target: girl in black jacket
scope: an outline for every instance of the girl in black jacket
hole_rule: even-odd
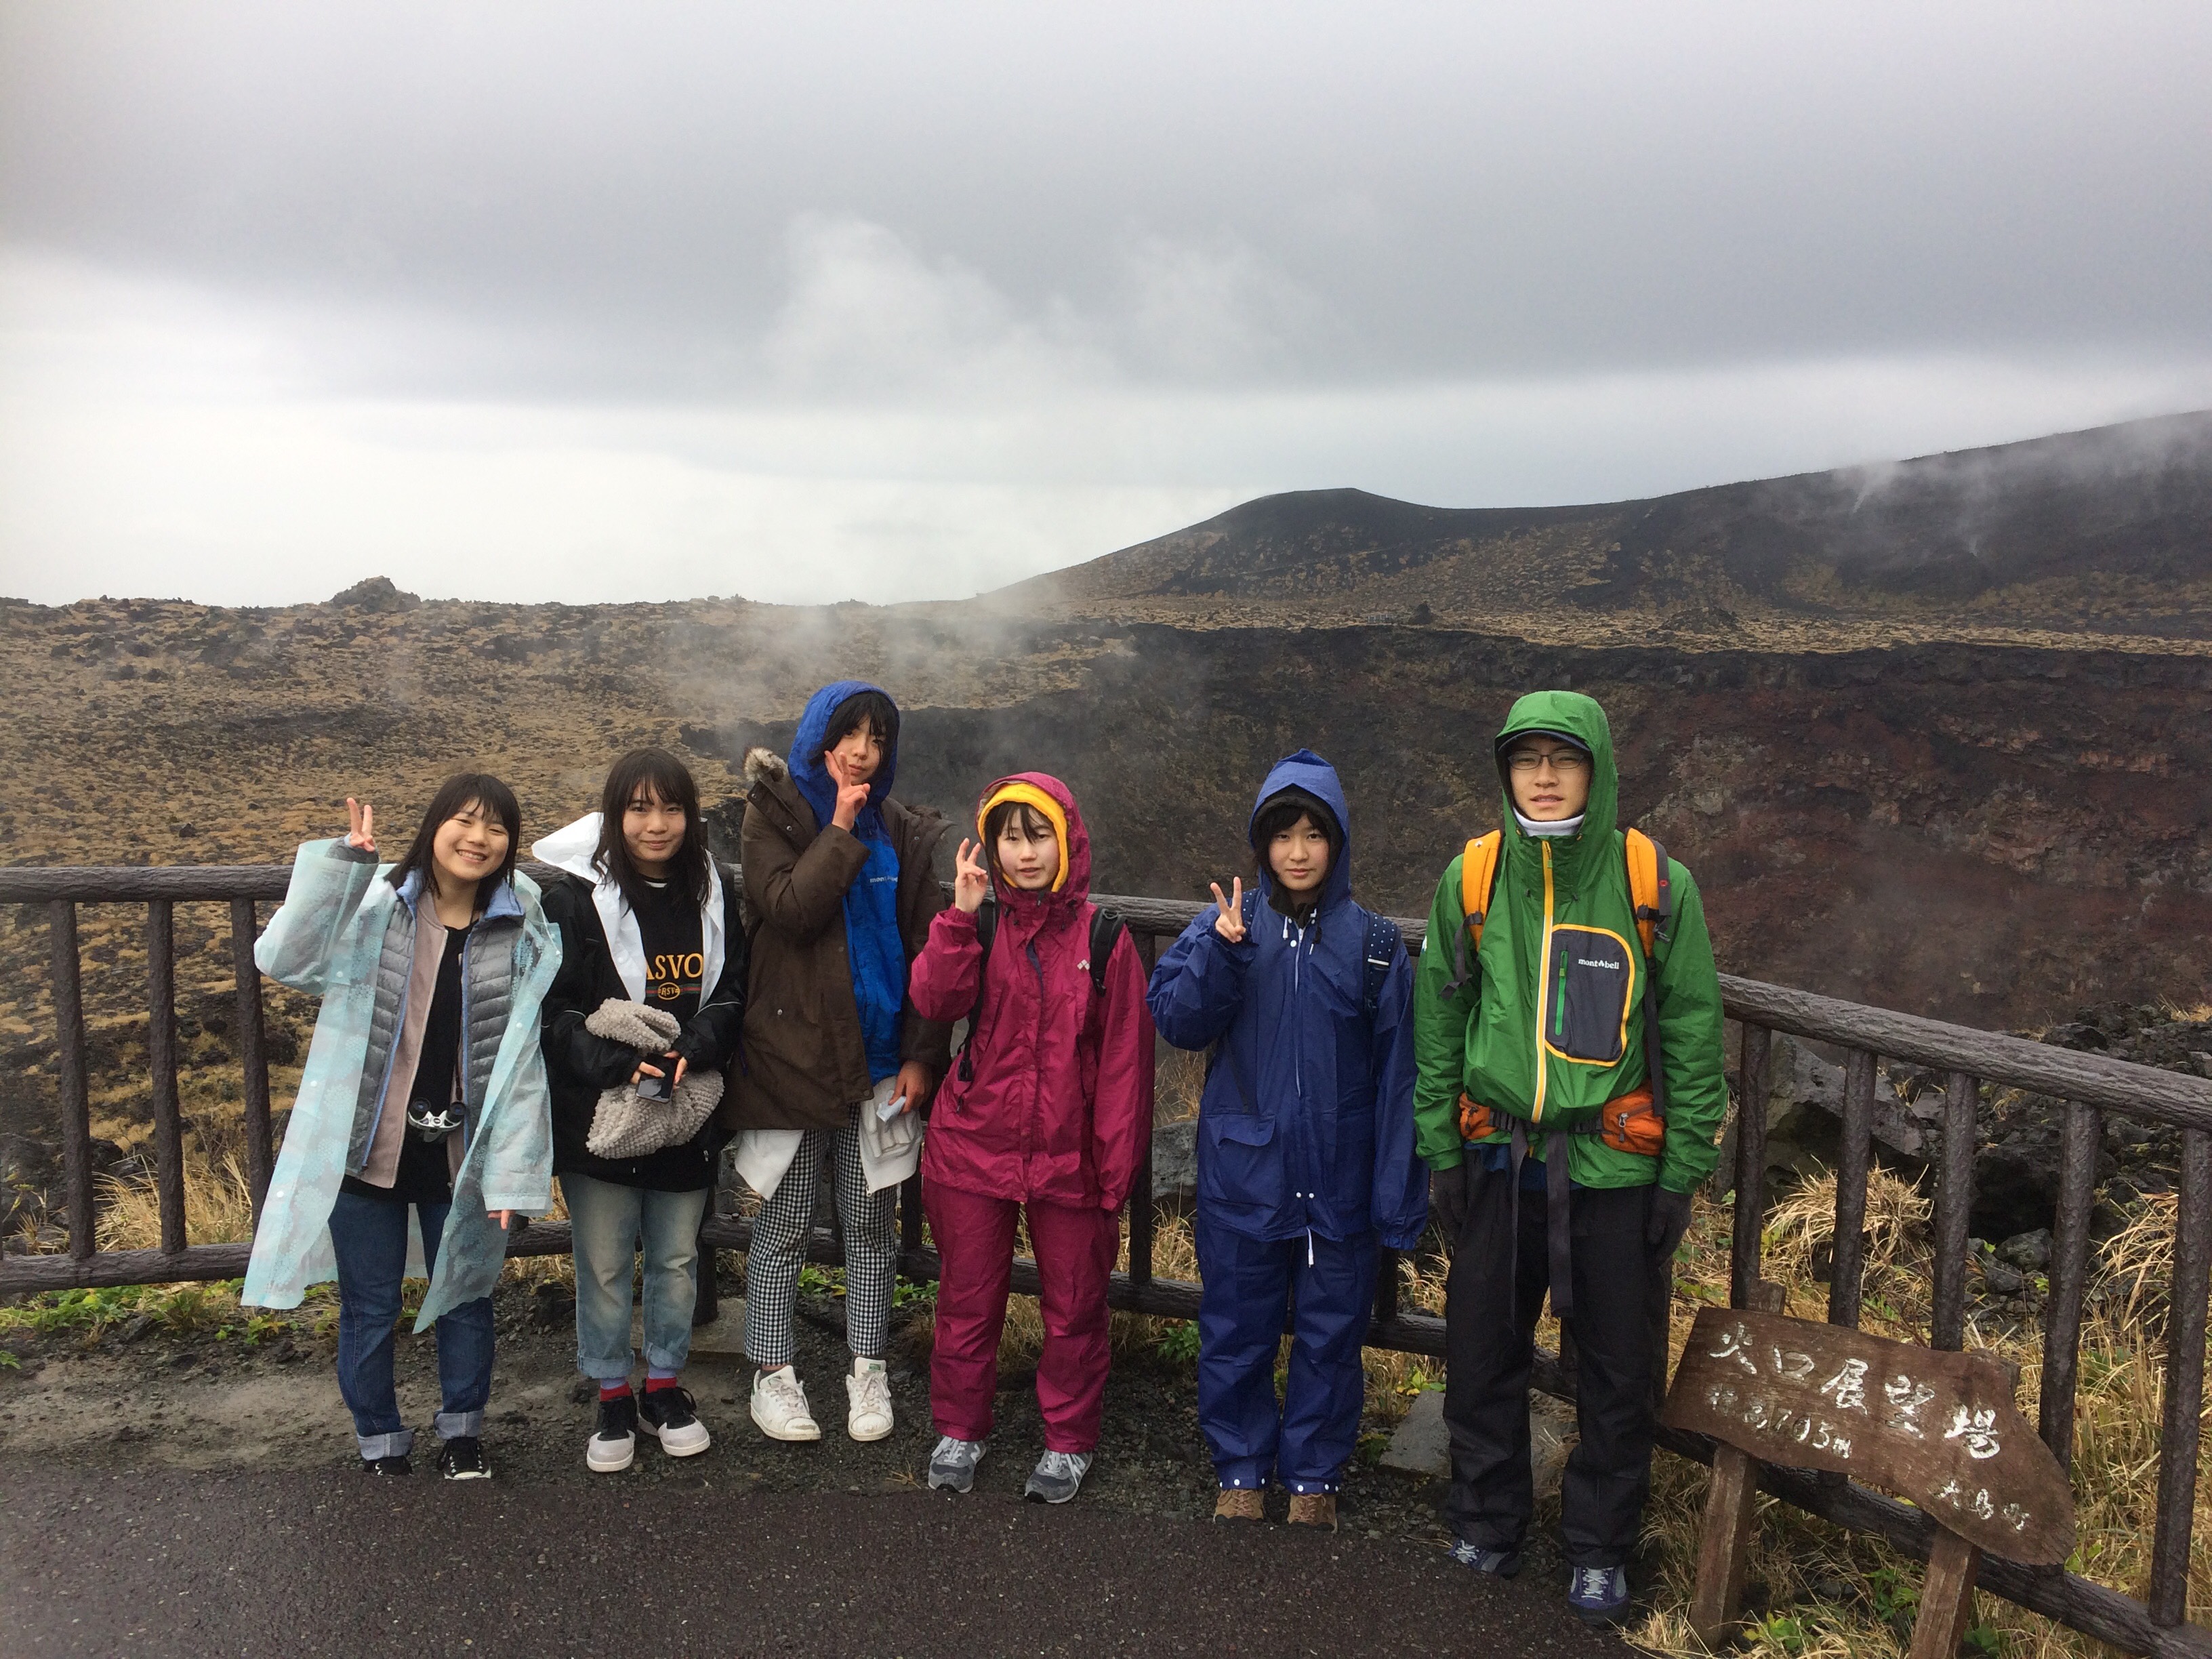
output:
[[[686,1140],[642,1152],[608,1144],[626,1091],[647,1078],[673,1091],[676,1108],[710,1101],[735,1053],[743,1018],[747,959],[737,884],[709,856],[695,780],[680,761],[663,750],[644,748],[624,756],[609,770],[599,811],[533,845],[535,856],[568,872],[547,884],[544,912],[562,934],[562,964],[544,1004],[544,1047],[551,1091],[554,1158],[574,1230],[579,1368],[600,1386],[597,1431],[587,1445],[587,1467],[611,1474],[629,1467],[640,1427],[673,1456],[703,1453],[711,1440],[678,1376],[688,1358],[699,1275],[698,1231],[711,1198],[720,1140],[710,1115]],[[643,1336],[647,1372],[642,1401],[631,1392],[630,1288],[634,1255],[643,1249]],[[675,1034],[660,1050],[643,1020],[642,1009],[672,1016]]]

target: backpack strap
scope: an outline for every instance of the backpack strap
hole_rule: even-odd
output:
[[[984,989],[988,983],[988,967],[999,918],[999,907],[994,895],[987,894],[975,915],[975,926],[982,956],[979,966],[977,1001],[969,1018],[969,1028],[958,1053],[959,1075],[963,1082],[973,1080],[971,1050],[974,1045],[982,1006]]]
[[[1094,904],[1090,907],[1089,952],[1089,971],[1096,999],[1103,999],[1106,990],[1108,967],[1112,953],[1127,927],[1121,916],[1113,909]]]
[[[1368,913],[1364,953],[1364,1011],[1370,1024],[1377,1014],[1381,994],[1402,940],[1396,921],[1386,916]]]
[[[1631,827],[1625,834],[1626,863],[1636,925],[1647,960],[1652,956],[1656,943],[1670,939],[1668,929],[1673,915],[1669,860],[1662,846],[1643,830]]]
[[[1461,897],[1465,926],[1455,943],[1456,974],[1444,989],[1445,996],[1455,995],[1473,975],[1487,912],[1492,902],[1504,838],[1501,830],[1468,841],[1462,856]]]
[[[1668,1114],[1664,1055],[1657,1004],[1658,978],[1654,945],[1670,942],[1673,912],[1669,859],[1662,845],[1644,831],[1632,827],[1625,835],[1627,870],[1637,929],[1644,953],[1643,1018],[1647,1074],[1653,1111],[1663,1121]]]
[[[1504,836],[1501,830],[1468,841],[1462,854],[1462,901],[1470,954],[1479,946],[1494,885]]]

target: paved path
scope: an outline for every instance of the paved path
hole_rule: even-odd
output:
[[[1622,1646],[1575,1623],[1553,1585],[1480,1582],[1438,1553],[1400,1541],[1151,1518],[1078,1504],[1053,1510],[997,1496],[774,1494],[620,1482],[555,1489],[517,1482],[374,1481],[350,1470],[115,1473],[10,1458],[0,1462],[0,1655],[357,1656],[366,1654],[601,1659],[686,1655],[963,1656],[1109,1653],[1622,1658]]]

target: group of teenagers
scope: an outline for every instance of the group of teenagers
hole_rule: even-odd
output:
[[[1036,1261],[1043,1340],[1035,1379],[1044,1443],[1024,1495],[1050,1504],[1074,1498],[1097,1451],[1109,1362],[1108,1285],[1152,1127],[1156,1042],[1208,1054],[1196,1129],[1199,1419],[1218,1478],[1217,1520],[1261,1522],[1270,1484],[1286,1489],[1291,1522],[1331,1527],[1364,1404],[1363,1357],[1381,1251],[1413,1249],[1433,1224],[1448,1255],[1445,1397],[1455,1559],[1499,1577],[1516,1572],[1534,1512],[1528,1397],[1534,1329],[1547,1295],[1571,1340],[1580,1428],[1561,1493],[1570,1604],[1593,1621],[1625,1616],[1662,1377],[1672,1264],[1725,1115],[1718,979],[1695,884],[1655,842],[1616,824],[1617,770],[1605,712],[1584,695],[1543,690],[1517,700],[1492,746],[1504,818],[1445,866],[1418,957],[1389,921],[1353,900],[1350,810],[1335,770],[1302,750],[1267,774],[1247,826],[1254,879],[1232,878],[1147,972],[1128,928],[1091,902],[1091,844],[1073,792],[1041,772],[1000,778],[982,792],[948,893],[936,873],[944,818],[895,798],[901,714],[881,688],[846,680],[810,700],[787,753],[749,752],[739,867],[711,856],[696,783],[675,755],[643,748],[609,769],[599,811],[532,844],[544,883],[518,869],[523,832],[515,793],[483,773],[448,779],[395,863],[381,863],[373,806],[349,800],[349,833],[299,848],[287,894],[255,951],[264,974],[323,1000],[243,1291],[248,1304],[295,1307],[312,1283],[338,1282],[338,1377],[367,1471],[407,1474],[413,1443],[393,1389],[394,1330],[407,1278],[428,1278],[414,1328],[436,1330],[441,1474],[484,1479],[496,1283],[512,1225],[550,1211],[556,1176],[573,1230],[578,1367],[599,1386],[592,1470],[629,1468],[641,1434],[680,1458],[711,1443],[682,1375],[714,1283],[700,1238],[725,1152],[759,1200],[746,1262],[744,1326],[752,1423],[777,1442],[822,1437],[793,1345],[798,1282],[826,1175],[844,1248],[847,1433],[869,1442],[894,1431],[887,1351],[896,1259],[896,1190],[916,1169],[939,1271],[930,1374],[931,1488],[968,1492],[988,1445],[1018,1225]],[[641,1287],[641,1380],[633,1345],[633,1281]]]

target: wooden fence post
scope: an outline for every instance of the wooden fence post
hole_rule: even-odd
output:
[[[1935,1531],[1908,1659],[1954,1659],[1972,1621],[1973,1595],[1983,1551],[1957,1534],[1940,1526]]]
[[[1716,1445],[1700,1540],[1698,1567],[1690,1617],[1693,1632],[1709,1647],[1717,1647],[1738,1620],[1759,1477],[1760,1462],[1748,1452],[1724,1443]],[[1761,1280],[1751,1286],[1747,1303],[1756,1312],[1781,1313],[1785,1293],[1780,1285]]]

